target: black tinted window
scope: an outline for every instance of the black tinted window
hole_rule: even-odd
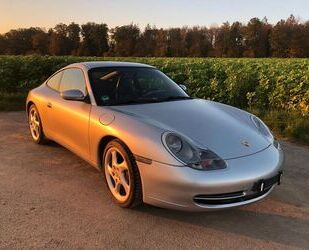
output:
[[[48,80],[47,85],[51,88],[57,91],[59,91],[59,87],[61,79],[62,73],[62,71],[58,73],[53,76]]]
[[[170,97],[188,97],[188,95],[173,81],[157,69],[149,68],[119,67],[121,68],[94,68],[89,71],[89,76],[94,96],[98,105],[115,105],[122,104],[141,103],[165,101]]]
[[[64,70],[64,71],[61,82],[60,90],[61,92],[64,91],[68,90],[77,89],[81,91],[86,95],[86,86],[83,73],[82,70],[78,69],[66,69],[68,70]]]

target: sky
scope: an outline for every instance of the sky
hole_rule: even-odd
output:
[[[275,23],[281,19],[285,19],[291,14],[299,18],[303,21],[309,20],[309,0],[151,0],[85,0],[0,0],[0,33],[5,33],[11,29],[22,28],[27,28],[32,26],[50,28],[61,22],[67,24],[74,22],[81,24],[88,22],[107,23],[109,27],[113,27],[132,23],[137,24],[142,28],[149,24],[161,28],[188,26],[210,26],[219,25],[226,21],[232,22],[235,21],[247,22],[253,17],[263,18],[265,15],[270,23]]]

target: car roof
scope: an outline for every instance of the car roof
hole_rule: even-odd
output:
[[[153,66],[145,64],[132,62],[127,62],[109,61],[88,61],[90,62],[85,62],[75,63],[68,66],[73,66],[82,65],[88,68],[89,69],[101,67],[141,67],[154,68]]]

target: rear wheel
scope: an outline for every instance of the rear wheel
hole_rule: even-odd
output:
[[[134,207],[142,203],[142,195],[141,182],[139,173],[137,165],[133,156],[129,149],[122,142],[118,140],[112,140],[106,147],[104,151],[103,158],[103,164],[102,168],[106,182],[108,188],[112,196],[116,203],[120,205],[121,207],[130,208]]]
[[[44,134],[41,120],[39,114],[39,113],[35,105],[33,104],[32,104],[29,109],[28,116],[28,121],[31,134],[33,141],[38,144],[44,144],[48,142],[48,140]]]

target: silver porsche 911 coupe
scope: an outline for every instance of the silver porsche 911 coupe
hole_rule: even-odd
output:
[[[144,203],[162,207],[192,211],[201,211],[233,207],[248,204],[262,199],[268,195],[280,181],[282,171],[283,153],[278,142],[274,138],[267,126],[256,116],[236,108],[212,101],[192,98],[187,94],[183,85],[178,85],[155,67],[138,63],[110,62],[84,62],[70,65],[56,72],[41,85],[29,92],[26,105],[30,130],[34,142],[41,144],[53,140],[74,152],[102,172],[108,188],[113,198],[120,206],[129,208]]]

